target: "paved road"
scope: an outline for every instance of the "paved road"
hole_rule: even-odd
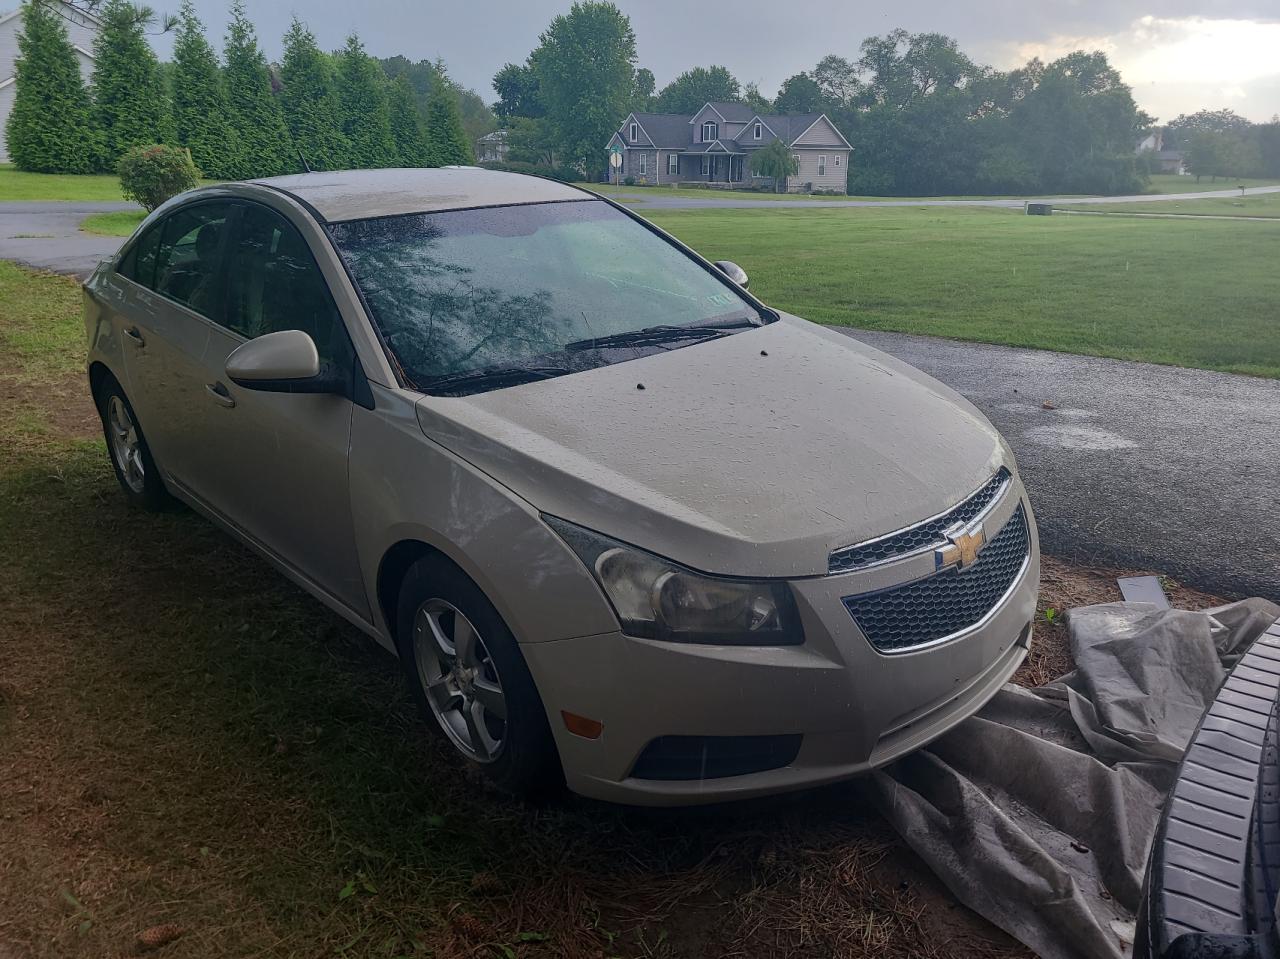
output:
[[[1060,555],[1112,565],[1154,568],[1200,588],[1280,600],[1280,381],[1114,360],[879,332],[842,330],[927,372],[963,393],[993,421],[1013,447],[1039,519],[1045,550]]]
[[[757,199],[739,196],[715,195],[713,191],[690,190],[688,196],[661,195],[641,189],[609,195],[615,199],[628,201],[628,205],[636,209],[759,208],[802,208],[947,207],[988,207],[1022,209],[1026,202],[1041,202],[1055,204],[1107,204],[1153,202],[1175,199],[1239,198],[1242,194],[1239,189],[1205,191],[1172,195],[1142,195],[1107,197],[1061,197],[1039,198],[860,200],[776,199]],[[1243,195],[1255,195],[1280,192],[1280,186],[1246,188]]]
[[[1115,565],[1155,568],[1207,589],[1280,598],[1280,381],[889,333],[845,331],[930,373],[968,397],[1001,429],[1015,451],[1039,517],[1045,548],[1057,554]],[[16,259],[47,269],[86,275],[122,241],[78,233],[78,223],[92,212],[131,208],[126,204],[26,204],[0,203],[0,258]],[[771,207],[788,201],[758,201]],[[15,234],[45,235],[21,240]]]
[[[103,258],[112,254],[122,242],[122,238],[98,236],[80,232],[79,225],[85,218],[94,213],[138,209],[136,205],[128,203],[100,203],[0,202],[0,259],[16,260],[41,269],[87,276]]]

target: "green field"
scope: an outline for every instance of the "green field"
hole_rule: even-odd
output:
[[[1280,226],[1272,223],[1096,217],[1029,217],[1013,210],[946,209],[649,210],[644,215],[713,259],[734,259],[750,273],[753,289],[768,303],[819,322],[1280,377]]]
[[[63,175],[20,172],[10,164],[0,164],[0,202],[15,201],[74,201],[85,202],[122,201],[119,178],[114,175]]]
[[[1156,194],[1171,194],[1229,190],[1242,186],[1251,187],[1278,185],[1280,181],[1272,179],[1263,179],[1219,178],[1215,180],[1205,177],[1198,179],[1193,176],[1182,176],[1170,174],[1157,174],[1150,177],[1150,186],[1145,192]]]
[[[125,237],[130,236],[148,214],[143,210],[135,211],[119,211],[94,214],[86,218],[80,225],[81,230],[99,235]]]
[[[1176,199],[1172,197],[1166,200],[1104,205],[1093,204],[1057,205],[1056,209],[1111,213],[1130,213],[1198,215],[1205,216],[1258,217],[1280,218],[1280,192],[1258,195],[1197,199]]]

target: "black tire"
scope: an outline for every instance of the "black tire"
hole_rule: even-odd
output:
[[[108,375],[99,387],[95,396],[107,446],[107,452],[117,479],[128,500],[137,507],[152,512],[171,510],[176,502],[166,488],[135,412],[118,381]],[[113,406],[118,402],[136,433],[136,453],[141,465],[141,477],[129,472],[128,467],[121,460],[124,455],[113,434]]]
[[[559,792],[564,784],[562,768],[543,704],[515,638],[483,591],[456,565],[439,554],[421,558],[407,571],[398,596],[396,636],[400,658],[411,693],[428,725],[439,735],[467,765],[481,773],[500,790],[528,799],[545,799]],[[505,702],[506,717],[502,724],[501,744],[494,757],[479,761],[458,743],[429,700],[415,639],[419,611],[440,602],[452,607],[469,621],[480,638],[480,648],[493,668]]]

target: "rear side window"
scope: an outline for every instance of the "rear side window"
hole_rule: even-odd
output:
[[[245,205],[239,218],[235,244],[230,251],[225,326],[250,339],[269,333],[297,329],[311,335],[322,361],[344,363],[351,358],[351,348],[342,320],[326,283],[303,236],[282,216],[263,206]]]
[[[176,301],[209,318],[216,318],[219,274],[230,208],[228,204],[208,203],[181,209],[167,218],[160,227],[161,235],[154,270],[155,281],[152,287],[156,292]],[[138,267],[142,266],[140,254]]]
[[[122,275],[148,288],[154,288],[155,276],[155,267],[163,224],[159,224],[149,229],[131,248],[122,262],[118,272]]]

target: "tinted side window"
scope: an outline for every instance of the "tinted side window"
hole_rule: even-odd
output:
[[[155,268],[163,224],[157,224],[140,237],[123,260],[118,272],[122,275],[148,288],[154,288]]]
[[[344,325],[325,281],[305,241],[296,228],[280,215],[264,206],[244,206],[234,247],[230,253],[228,292],[225,325],[248,338],[285,330],[301,330],[312,336],[322,361],[344,362],[350,358],[351,350]]]
[[[158,293],[188,306],[193,310],[209,318],[216,318],[218,277],[229,210],[229,205],[210,203],[178,210],[164,221],[155,268],[155,282],[153,287]]]

